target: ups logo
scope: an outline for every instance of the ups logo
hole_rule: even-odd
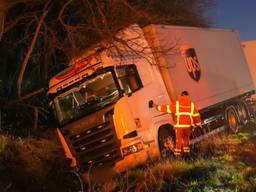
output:
[[[199,81],[201,76],[201,69],[200,64],[197,57],[195,50],[196,49],[186,46],[182,48],[181,47],[181,51],[185,61],[185,66],[187,71],[191,78],[195,80],[195,81]]]

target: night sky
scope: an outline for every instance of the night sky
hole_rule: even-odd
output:
[[[216,0],[217,6],[216,4],[216,8],[212,11],[211,18],[215,27],[228,28],[230,28],[239,30],[240,34],[241,40],[256,40],[256,0]]]

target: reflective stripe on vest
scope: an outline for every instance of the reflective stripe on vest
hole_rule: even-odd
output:
[[[192,116],[194,112],[194,104],[195,103],[191,102],[191,114],[190,115],[191,123],[193,123],[193,117]]]
[[[172,113],[171,110],[171,109],[170,105],[168,105],[166,106],[167,110],[168,113]]]
[[[166,112],[168,113],[172,113],[171,110],[171,106],[170,105],[166,105]],[[157,110],[161,112],[162,112],[162,106],[161,105],[157,105]]]
[[[179,117],[180,119],[179,108],[179,101],[176,101],[176,113],[175,113],[177,117],[177,122],[175,126],[173,127],[175,127],[179,126],[179,119],[180,121]]]
[[[195,117],[200,116],[200,113],[196,113],[191,116]]]
[[[181,128],[188,128],[192,125],[185,124],[180,124],[180,116],[183,115],[187,115],[189,116],[191,120],[191,124],[193,123],[193,118],[192,118],[194,111],[194,104],[195,103],[191,102],[191,111],[189,112],[178,112],[180,111],[179,108],[180,108],[179,101],[176,101],[176,111],[175,115],[177,116],[177,122],[175,126],[174,124],[174,127]],[[181,107],[185,107],[189,108],[187,106],[183,106]]]
[[[190,125],[184,124],[176,125],[178,124],[174,125],[174,127],[179,128],[188,128],[192,126]]]

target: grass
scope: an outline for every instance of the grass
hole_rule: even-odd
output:
[[[126,190],[129,186],[133,186],[133,191],[215,191],[256,191],[256,157],[255,153],[256,145],[256,139],[255,134],[249,134],[247,129],[246,131],[235,134],[228,135],[226,134],[215,136],[197,145],[194,150],[196,153],[193,160],[189,161],[159,161],[152,164],[143,169],[133,169],[129,171],[128,176],[126,176],[127,184],[128,185],[121,188]],[[113,187],[112,189],[108,191],[114,191]],[[116,181],[116,183],[120,183],[120,181]]]
[[[256,157],[255,153],[256,145],[256,141],[255,130],[251,131],[246,130],[237,134],[233,134],[229,135],[225,134],[215,136],[195,146],[193,159],[188,161],[168,160],[161,160],[150,162],[143,166],[135,168],[111,178],[107,178],[105,182],[97,183],[91,183],[85,191],[100,191],[104,192],[131,191],[160,191],[164,192],[171,191],[207,192],[222,191],[256,191]],[[0,191],[67,191],[65,170],[68,170],[65,160],[63,152],[54,134],[48,138],[23,138],[4,135],[0,135]]]
[[[15,137],[7,135],[1,135],[0,138],[0,191],[54,191],[55,186],[59,184],[58,188],[63,184],[59,183],[63,180],[62,175],[63,170],[68,168],[65,163],[64,155],[61,148],[57,142],[56,137],[48,138],[27,138]]]

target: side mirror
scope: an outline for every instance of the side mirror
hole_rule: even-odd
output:
[[[148,107],[151,108],[155,107],[154,106],[154,104],[153,100],[150,100],[148,103]]]

